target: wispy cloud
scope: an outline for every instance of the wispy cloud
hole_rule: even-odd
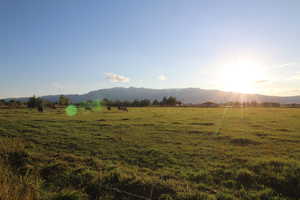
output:
[[[300,72],[296,72],[293,76],[290,77],[290,80],[300,80]]]
[[[269,82],[268,80],[257,80],[256,82],[257,84],[261,84]]]
[[[162,81],[168,80],[166,79],[168,78],[164,75],[160,75],[159,77],[158,75],[158,79]]]
[[[297,64],[296,62],[289,62],[291,63],[287,63],[279,65],[278,67],[281,68],[293,66]]]
[[[126,83],[124,82],[128,82],[131,80],[128,78],[117,74],[111,73],[105,73],[105,75],[106,79],[110,80],[112,82],[121,82]]]

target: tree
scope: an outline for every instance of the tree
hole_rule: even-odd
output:
[[[140,106],[145,107],[145,106],[149,106],[151,103],[152,102],[148,99],[145,99],[140,101]]]
[[[8,104],[10,108],[14,108],[17,107],[16,101],[13,99],[12,99],[8,101]]]
[[[70,103],[70,102],[69,98],[68,98],[63,95],[62,94],[59,98],[59,100],[58,104],[61,105],[69,105]]]
[[[152,103],[152,105],[159,105],[159,102],[156,98]]]
[[[6,105],[6,101],[4,100],[0,100],[0,106],[5,106]]]
[[[121,106],[121,101],[119,100],[115,100],[117,101],[114,101],[113,105],[116,106]]]
[[[112,102],[111,104],[111,101],[106,98],[105,97],[102,101],[102,105],[107,106],[111,106]]]
[[[170,97],[166,98],[168,97],[163,97],[162,102],[161,100],[160,105],[162,105],[175,106],[177,103],[178,102],[176,98],[171,96]]]
[[[37,103],[37,98],[35,96],[34,94],[34,96],[28,99],[27,106],[29,108],[35,108]]]
[[[161,100],[160,105],[167,105],[167,97],[163,97],[162,102]]]
[[[27,103],[27,107],[30,108],[37,108],[43,106],[43,100],[41,98],[37,98],[34,96],[30,98],[29,99]]]
[[[167,100],[167,105],[173,106],[176,105],[177,101],[175,97],[170,96]]]
[[[136,107],[140,106],[140,101],[136,99],[131,103],[131,106]]]

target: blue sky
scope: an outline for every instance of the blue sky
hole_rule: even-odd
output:
[[[36,95],[82,93],[97,89],[115,87],[178,88],[193,87],[286,96],[293,95],[300,95],[300,1],[296,0],[279,1],[269,0],[253,0],[249,1],[231,0],[184,1],[180,0],[115,0],[111,1],[89,0],[53,0],[49,1],[31,0],[2,0],[0,4],[0,97],[15,97]]]

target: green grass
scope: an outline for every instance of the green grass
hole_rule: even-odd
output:
[[[91,199],[172,199],[176,200],[220,199],[300,199],[300,181],[300,109],[277,108],[130,108],[128,113],[115,110],[110,111],[90,112],[79,110],[78,116],[68,117],[63,110],[48,110],[44,113],[40,113],[26,109],[0,109],[0,138],[1,142],[0,155],[3,164],[1,168],[8,168],[16,178],[29,177],[34,177],[38,179],[37,192],[38,199],[60,199],[64,200]],[[21,141],[24,147],[20,147],[14,143]]]

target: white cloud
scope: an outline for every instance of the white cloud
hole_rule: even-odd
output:
[[[164,75],[160,75],[159,77],[158,75],[158,79],[162,81],[168,80],[166,79],[168,78]]]
[[[294,80],[300,80],[300,72],[296,72],[294,75],[290,76],[287,80],[291,80],[289,81]]]
[[[261,84],[269,82],[268,80],[257,80],[256,82],[257,84]]]
[[[131,80],[128,78],[117,74],[111,73],[105,73],[106,79],[110,80],[112,82],[124,82],[122,83],[126,82],[128,82]]]
[[[291,63],[287,63],[279,65],[278,67],[281,68],[293,66],[297,64],[296,62],[289,62]]]

